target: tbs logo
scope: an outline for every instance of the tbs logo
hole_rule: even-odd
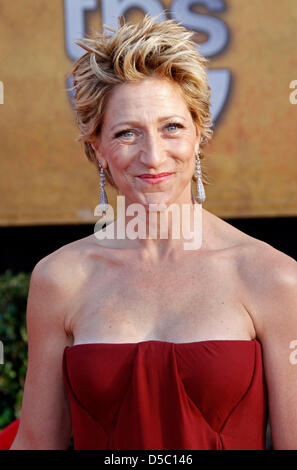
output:
[[[194,0],[173,0],[168,11],[168,17],[183,24],[189,30],[206,33],[209,38],[199,46],[199,52],[207,58],[219,55],[227,47],[229,34],[227,26],[222,19],[210,15],[214,12],[219,13],[225,11],[226,7],[224,0],[204,0],[203,4],[210,14],[199,14],[190,10]],[[85,12],[97,10],[97,0],[64,0],[64,19],[66,52],[69,58],[74,61],[80,57],[84,51],[74,41],[85,35],[87,30]],[[116,29],[118,25],[118,17],[124,15],[129,9],[136,8],[153,17],[159,15],[159,22],[168,19],[164,11],[164,7],[159,0],[101,0],[101,14],[102,24]],[[209,84],[211,91],[211,111],[213,124],[215,123],[224,108],[230,88],[231,76],[229,70],[225,68],[208,70]],[[73,84],[71,78],[67,78],[67,88],[71,88]],[[71,92],[69,98],[72,103]]]

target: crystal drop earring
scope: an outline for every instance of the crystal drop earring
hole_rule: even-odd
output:
[[[198,148],[198,151],[197,156],[195,161],[196,171],[197,180],[196,187],[196,201],[200,204],[202,204],[206,199],[206,197],[204,187],[202,180],[202,175],[200,161],[199,154],[200,150]]]
[[[100,188],[99,207],[102,211],[105,216],[108,209],[108,200],[107,195],[105,191],[105,178],[104,169],[101,163],[99,161],[100,173]]]

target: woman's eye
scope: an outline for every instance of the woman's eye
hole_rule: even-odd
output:
[[[134,136],[134,132],[131,130],[124,130],[116,134],[116,137],[121,137],[121,136],[125,137],[130,138]]]
[[[183,126],[181,124],[177,123],[170,123],[167,127],[167,129],[175,131],[178,128],[182,128]]]

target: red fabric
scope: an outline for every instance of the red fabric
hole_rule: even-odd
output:
[[[0,450],[9,450],[9,449],[13,442],[17,433],[19,425],[19,418],[11,423],[1,431],[0,432]]]
[[[257,339],[249,341],[216,340],[187,343],[174,343],[158,341],[146,341],[138,343],[96,343],[77,345],[65,348],[63,360],[63,374],[70,402],[75,449],[164,450],[257,449],[264,450],[266,445],[267,401],[262,362],[261,344]]]

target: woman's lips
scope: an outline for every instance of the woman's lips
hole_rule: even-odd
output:
[[[146,182],[150,184],[158,184],[169,179],[170,175],[171,177],[173,173],[162,173],[157,175],[152,175],[146,174],[140,175],[137,177],[141,179],[141,180]]]

